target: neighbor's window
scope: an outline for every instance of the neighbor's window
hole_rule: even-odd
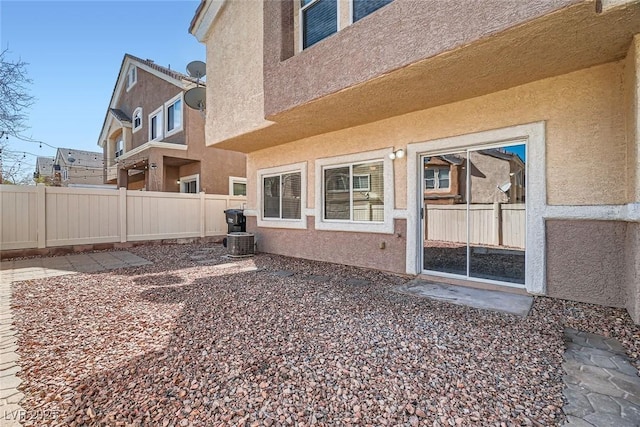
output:
[[[166,111],[166,135],[168,136],[181,130],[182,130],[182,99],[180,94],[166,103],[165,105]]]
[[[427,167],[425,171],[425,187],[427,190],[440,189],[448,189],[450,186],[450,169],[447,167]]]
[[[229,176],[229,194],[233,196],[246,196],[246,188],[247,182],[246,178],[235,177]]]
[[[390,3],[393,0],[353,0],[353,23],[368,15],[372,13],[378,9]]]
[[[131,65],[128,70],[127,75],[127,90],[128,90],[133,86],[134,86],[137,81],[137,68],[135,65]]]
[[[67,181],[69,179],[68,168],[66,167],[64,167],[62,171],[62,179],[63,181]]]
[[[120,139],[116,142],[115,153],[115,157],[117,158],[123,155],[124,153],[124,143],[122,139]]]
[[[149,140],[151,141],[161,139],[163,134],[162,131],[162,108],[158,109],[149,115]]]
[[[337,0],[301,0],[300,18],[302,35],[303,50],[320,41],[336,32],[338,28]]]
[[[142,109],[143,108],[139,107],[134,110],[133,119],[133,133],[134,133],[139,130],[142,126]]]
[[[364,163],[358,163],[336,167],[327,167],[323,168],[324,198],[324,219],[358,222],[384,222],[384,170],[383,161],[373,161]]]
[[[296,172],[265,176],[262,177],[263,213],[263,218],[280,219],[301,219],[301,172]]]
[[[199,184],[199,174],[193,175],[180,178],[180,192],[185,193],[197,193],[200,191]]]

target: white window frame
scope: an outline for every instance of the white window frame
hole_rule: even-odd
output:
[[[184,185],[185,183],[196,182],[196,193],[197,195],[200,191],[200,174],[193,174],[195,175],[183,176],[185,177],[180,177],[179,182],[180,180],[180,193],[187,193],[183,190],[185,190]],[[194,193],[190,193],[188,194],[192,194]]]
[[[378,150],[328,158],[316,159],[315,164],[315,229],[320,230],[358,232],[394,234],[394,224],[393,213],[395,202],[393,161],[388,157],[393,151],[392,147]],[[344,167],[362,163],[375,162],[383,162],[384,204],[384,222],[364,222],[348,220],[324,219],[324,170],[328,168]]]
[[[229,176],[229,194],[230,196],[241,197],[246,197],[244,196],[238,195],[234,195],[234,184],[245,184],[245,188],[246,190],[247,178],[241,177]]]
[[[421,142],[407,144],[407,215],[406,274],[420,274],[419,267],[421,263],[423,241],[419,239],[422,220],[419,213],[424,201],[420,185],[421,167],[419,161],[421,155],[442,153],[458,149],[466,149],[500,143],[502,145],[522,142],[526,144],[526,174],[527,179],[526,216],[525,289],[530,293],[544,295],[546,291],[546,268],[545,215],[548,208],[546,203],[545,122],[536,122],[527,124]]]
[[[143,126],[143,122],[142,117],[143,111],[142,107],[137,107],[134,111],[132,117],[132,133],[135,133],[139,131]],[[140,120],[140,125],[136,127],[135,124],[136,116],[139,116]]]
[[[128,69],[127,72],[127,86],[126,90],[129,91],[137,82],[137,68],[135,65],[131,64]]]
[[[183,94],[182,92],[177,95],[168,101],[164,103],[164,117],[165,117],[163,130],[164,132],[164,136],[168,137],[182,131],[184,122],[184,107]],[[179,126],[174,126],[173,130],[168,130],[169,121],[168,120],[169,116],[168,111],[169,107],[180,101],[180,122]]]
[[[427,192],[435,192],[445,190],[449,190],[451,187],[451,167],[442,166],[438,165],[439,166],[427,167],[426,169],[434,170],[434,188],[427,188],[426,182],[428,178],[425,178],[425,182],[424,187]],[[440,170],[447,169],[449,173],[448,182],[449,180],[449,185],[446,187],[440,187]]]
[[[257,205],[258,209],[257,218],[257,223],[258,227],[273,228],[307,229],[307,215],[306,211],[307,201],[307,162],[303,162],[293,164],[257,170]],[[264,218],[263,178],[276,175],[289,174],[292,173],[300,173],[301,177],[301,219],[296,219]]]
[[[148,128],[149,126],[148,135],[148,141],[158,141],[163,139],[163,131],[164,127],[163,114],[163,107],[160,107],[148,115]],[[157,116],[157,134],[156,138],[152,138],[152,118]]]
[[[62,168],[62,180],[64,181],[68,181],[69,179],[69,170],[66,166]]]
[[[363,192],[371,191],[371,174],[352,174],[352,181],[351,186],[353,191],[365,191]],[[365,177],[366,179],[366,183],[367,183],[366,187],[359,188],[355,188],[355,184],[356,180],[354,178],[356,177],[360,178]]]
[[[115,142],[115,146],[114,157],[117,159],[123,155],[124,155],[124,140],[121,138]]]
[[[320,0],[313,0],[308,4],[304,6],[301,5],[301,0],[296,0],[298,9],[299,43],[299,51],[301,52],[315,45],[315,44],[306,48],[304,46],[304,16],[303,12],[311,7]],[[336,34],[341,30],[340,20],[341,18],[341,0],[336,0]],[[319,44],[322,40],[318,42]]]

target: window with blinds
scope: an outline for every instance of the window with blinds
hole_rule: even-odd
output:
[[[378,9],[390,3],[393,0],[353,0],[353,23],[372,13]]]
[[[384,222],[384,166],[381,160],[335,167],[328,167],[323,169],[324,197],[324,219],[357,222]]]
[[[263,218],[280,219],[301,219],[301,172],[295,172],[262,177],[263,193]]]
[[[303,49],[307,48],[329,36],[337,32],[338,27],[337,0],[301,0],[301,21],[303,45]]]

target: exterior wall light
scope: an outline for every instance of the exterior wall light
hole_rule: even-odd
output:
[[[389,158],[394,161],[397,157],[399,159],[404,157],[405,156],[405,152],[404,149],[398,149],[389,154]]]

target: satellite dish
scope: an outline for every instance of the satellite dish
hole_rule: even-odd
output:
[[[196,87],[190,89],[185,92],[184,96],[184,100],[187,105],[188,106],[193,109],[204,110],[205,108],[205,87]]]
[[[505,193],[509,190],[511,186],[511,182],[508,182],[498,186],[498,189],[504,193]]]
[[[206,64],[201,61],[197,60],[189,63],[186,68],[189,75],[190,76],[199,79],[205,76],[206,74]]]

